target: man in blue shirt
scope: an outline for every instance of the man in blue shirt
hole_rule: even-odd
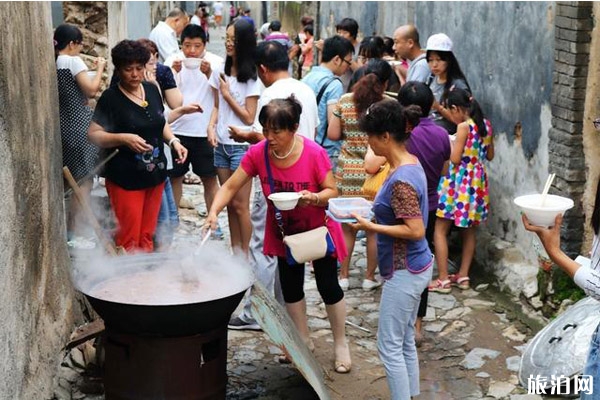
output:
[[[330,120],[333,116],[333,110],[339,99],[344,93],[342,82],[338,77],[344,74],[350,68],[354,47],[350,41],[340,36],[335,36],[325,40],[323,46],[321,62],[319,66],[314,67],[311,71],[302,81],[312,89],[317,97],[318,113],[320,122],[317,131],[315,141],[326,149],[333,169],[335,170],[337,163],[337,159],[341,149],[341,141],[332,141],[327,138],[327,129]]]

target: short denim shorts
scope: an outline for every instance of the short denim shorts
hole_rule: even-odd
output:
[[[244,155],[245,155],[249,147],[250,146],[245,144],[235,145],[223,144],[219,143],[215,150],[214,157],[214,167],[219,168],[228,169],[234,171],[238,168]]]

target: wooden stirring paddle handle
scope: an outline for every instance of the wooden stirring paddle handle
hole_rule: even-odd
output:
[[[110,241],[106,239],[102,228],[98,222],[91,208],[81,190],[67,166],[63,166],[63,174],[74,194],[85,215],[95,232],[100,242],[110,256],[114,256],[118,255],[116,246]]]

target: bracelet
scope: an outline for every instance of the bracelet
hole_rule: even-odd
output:
[[[180,139],[176,137],[175,137],[170,140],[169,139],[168,145],[171,149],[173,144],[175,142],[181,143]]]
[[[315,205],[319,205],[320,199],[318,194],[317,193],[313,193],[316,197],[317,201],[316,199]]]

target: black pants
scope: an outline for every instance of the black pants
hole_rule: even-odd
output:
[[[313,261],[313,266],[318,290],[323,300],[326,305],[333,305],[343,299],[344,294],[339,285],[337,274],[337,260],[332,257],[326,257],[321,259]],[[297,264],[289,265],[285,258],[278,257],[278,264],[280,281],[284,299],[286,303],[294,303],[304,299],[305,295],[303,289],[305,277],[305,268],[304,264]]]
[[[430,211],[428,214],[428,223],[426,229],[426,239],[430,248],[433,253],[434,251],[433,236],[435,227],[436,215],[436,211]],[[417,317],[423,318],[426,314],[428,301],[428,288],[424,288],[426,289],[422,292]]]

